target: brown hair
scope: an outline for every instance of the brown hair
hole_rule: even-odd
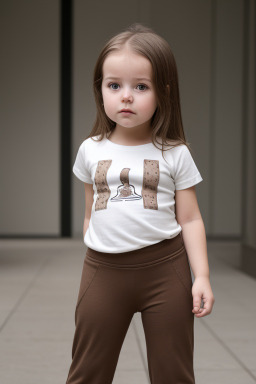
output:
[[[186,142],[182,121],[180,102],[178,79],[178,72],[174,56],[169,45],[166,40],[161,37],[150,28],[138,23],[134,23],[122,32],[112,37],[105,45],[100,53],[94,69],[93,90],[96,103],[97,113],[93,128],[91,132],[87,138],[98,135],[100,135],[98,142],[111,133],[115,127],[116,123],[109,119],[104,110],[101,88],[103,76],[103,63],[107,56],[112,52],[120,50],[127,44],[135,53],[145,56],[151,62],[153,73],[153,83],[155,87],[157,100],[157,108],[151,119],[152,131],[152,142],[156,147],[156,143],[161,144],[157,141],[157,137],[162,138],[162,155],[164,145],[169,143],[173,147],[178,145],[185,144],[190,151],[189,142]],[[169,84],[169,91],[166,85]]]

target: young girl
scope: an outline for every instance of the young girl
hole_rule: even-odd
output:
[[[85,203],[84,242],[87,246],[75,314],[75,332],[72,350],[72,360],[66,384],[110,384],[113,380],[121,348],[134,313],[140,312],[146,340],[148,365],[151,384],[195,384],[193,364],[194,338],[194,316],[199,318],[210,314],[215,300],[210,284],[205,229],[198,205],[194,186],[203,180],[195,164],[185,139],[182,123],[176,63],[170,47],[166,41],[151,29],[137,23],[109,40],[99,55],[94,72],[94,88],[97,111],[97,117],[91,133],[80,145],[72,171],[85,184]],[[190,264],[195,278],[192,285]]]

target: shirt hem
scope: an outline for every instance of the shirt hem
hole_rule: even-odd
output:
[[[196,176],[190,179],[183,182],[177,183],[177,185],[175,185],[175,189],[178,190],[180,190],[185,189],[197,184],[203,180],[202,176],[199,174],[196,175]]]
[[[141,249],[148,246],[159,243],[160,242],[164,240],[168,239],[168,240],[177,236],[182,230],[182,229],[178,232],[167,238],[164,238],[157,241],[156,242],[143,245],[141,247],[135,248],[137,247],[130,249],[116,250],[108,252],[106,250],[93,248],[92,246],[88,246],[85,241],[85,239],[84,238],[84,243],[86,246],[86,247],[99,252],[110,253],[119,253],[128,252]]]

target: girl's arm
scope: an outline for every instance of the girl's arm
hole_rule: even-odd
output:
[[[91,217],[91,211],[93,203],[93,194],[94,196],[93,184],[85,183],[84,182],[85,188],[85,215],[83,227],[83,239],[85,236],[85,234],[89,226],[89,222]]]
[[[198,317],[202,317],[210,313],[211,313],[215,299],[210,284],[210,276],[207,252],[207,246],[205,229],[199,208],[196,195],[195,186],[182,190],[176,190],[176,219],[182,228],[182,232],[184,243],[187,253],[193,274],[195,278],[192,289],[193,299],[193,308],[192,312]],[[202,299],[204,303],[204,309],[200,308]]]
[[[209,269],[207,253],[207,247],[205,230],[204,225],[199,208],[196,195],[195,186],[182,190],[176,190],[176,195],[175,199],[176,205],[176,219],[182,228],[183,238],[193,273],[194,277],[205,276],[209,277]]]

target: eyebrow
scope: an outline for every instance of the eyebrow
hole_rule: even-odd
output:
[[[137,80],[145,80],[150,82],[152,81],[146,78],[134,78]],[[112,79],[121,79],[118,77],[111,77],[113,76],[105,78],[105,80]]]

